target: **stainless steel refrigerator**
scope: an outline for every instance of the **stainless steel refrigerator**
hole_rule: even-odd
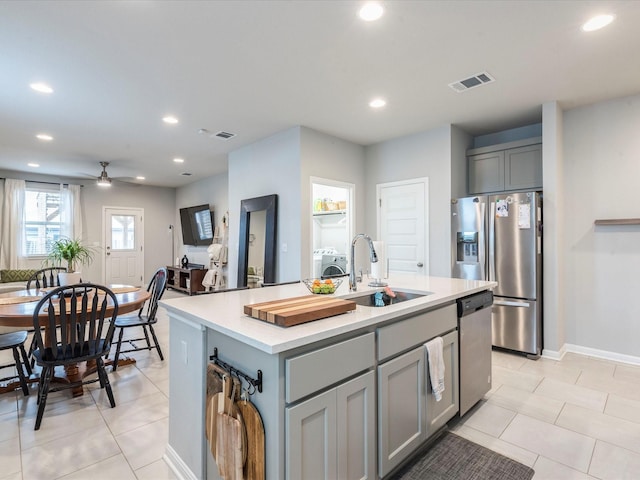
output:
[[[494,302],[492,312],[492,342],[494,346],[522,352],[536,357],[542,353],[542,196],[540,192],[513,192],[493,195],[461,198],[452,200],[451,222],[452,244],[452,276],[458,278],[496,281],[499,285],[493,290]]]

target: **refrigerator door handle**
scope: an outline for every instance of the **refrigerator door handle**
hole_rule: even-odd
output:
[[[495,202],[491,201],[490,204],[490,210],[488,220],[488,233],[487,237],[488,241],[488,281],[495,281],[496,276],[495,271],[495,207]]]
[[[528,308],[531,306],[530,303],[525,302],[521,302],[505,301],[495,300],[495,296],[494,299],[493,305],[502,306],[508,306],[515,307]]]

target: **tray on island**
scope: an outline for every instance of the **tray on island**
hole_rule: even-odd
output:
[[[330,297],[315,295],[307,295],[305,296],[276,300],[254,304],[244,306],[244,313],[252,317],[280,326],[287,327],[336,315],[342,314],[355,309],[356,305],[354,301]]]

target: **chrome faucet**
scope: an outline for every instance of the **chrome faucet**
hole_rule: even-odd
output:
[[[364,238],[368,242],[370,253],[370,259],[373,264],[378,261],[377,255],[375,251],[372,239],[366,234],[361,233],[356,235],[353,239],[351,244],[350,259],[350,264],[349,287],[350,291],[357,291],[355,265],[355,244],[359,238]]]

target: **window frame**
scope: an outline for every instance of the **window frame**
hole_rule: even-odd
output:
[[[24,257],[28,259],[41,260],[47,257],[50,249],[51,242],[58,238],[64,236],[63,232],[70,231],[71,225],[64,224],[62,212],[64,199],[62,188],[58,185],[51,185],[39,183],[33,183],[27,182],[25,189],[23,221],[21,225],[21,243],[20,248]],[[45,220],[28,220],[27,213],[31,207],[30,196],[34,191],[36,194],[53,195],[57,196],[58,204],[57,208],[58,210],[57,215],[58,221],[46,221],[46,209],[45,211]],[[34,228],[41,229],[43,226],[45,230],[45,239],[44,252],[31,253],[30,251],[28,231]],[[46,234],[46,231],[55,230],[57,226],[58,234],[49,239]],[[41,238],[39,234],[36,238]]]

